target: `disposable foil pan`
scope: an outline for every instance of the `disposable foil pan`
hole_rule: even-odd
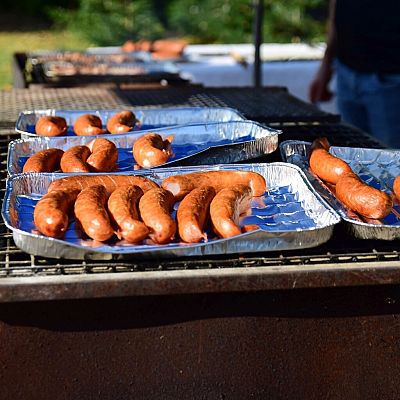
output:
[[[298,166],[304,171],[314,188],[338,213],[345,223],[347,230],[357,238],[366,239],[395,240],[400,238],[400,204],[395,200],[393,208],[389,215],[382,220],[369,220],[357,215],[346,208],[334,195],[327,185],[326,185],[309,169],[308,157],[311,145],[311,142],[295,141],[285,141],[280,144],[280,150],[283,160]],[[347,162],[355,173],[366,183],[391,195],[394,178],[400,174],[400,151],[362,148],[341,147],[333,146],[329,148],[331,153]]]
[[[158,133],[165,139],[169,136],[173,136],[171,147],[173,154],[164,166],[174,166],[230,163],[249,160],[268,154],[276,150],[278,146],[278,135],[280,131],[265,127],[255,122],[249,121],[237,121],[235,122],[227,122],[203,124],[197,124],[157,129]],[[10,142],[7,162],[9,174],[21,173],[28,157],[41,150],[55,148],[66,150],[73,146],[88,144],[95,136],[88,136],[40,137],[36,136],[25,139],[18,139]],[[134,170],[135,163],[132,152],[133,145],[147,130],[125,134],[101,135],[96,137],[104,137],[115,143],[118,149],[118,172]]]
[[[12,230],[15,243],[25,252],[46,257],[77,259],[120,259],[171,258],[176,257],[261,252],[313,247],[325,242],[331,237],[334,226],[340,221],[338,214],[315,194],[312,187],[298,167],[284,163],[254,164],[164,168],[153,170],[138,171],[130,174],[145,176],[160,184],[167,176],[197,171],[220,170],[231,170],[254,171],[264,175],[269,190],[262,196],[253,199],[250,214],[241,218],[240,225],[258,225],[259,229],[241,234],[228,239],[218,239],[211,229],[207,230],[208,241],[196,244],[185,244],[177,240],[165,245],[156,245],[147,240],[143,244],[133,245],[116,239],[107,243],[101,243],[85,238],[73,219],[63,240],[46,237],[37,232],[33,223],[33,212],[35,204],[46,191],[51,182],[68,174],[19,174],[8,178],[2,213],[6,226]],[[174,218],[179,203],[175,203],[173,214]]]
[[[128,109],[135,114],[137,121],[133,131],[155,129],[169,126],[182,125],[197,123],[224,122],[245,120],[245,117],[236,110],[231,108],[215,107],[188,107],[184,108],[155,108],[151,109],[135,108]],[[37,136],[35,132],[35,126],[40,117],[47,115],[64,117],[66,119],[68,127],[67,136],[75,136],[73,125],[76,119],[83,114],[93,114],[99,116],[103,123],[103,128],[106,128],[106,123],[111,116],[123,110],[121,109],[110,109],[96,110],[94,109],[82,110],[46,109],[48,110],[28,110],[20,113],[16,122],[16,131],[21,134],[21,138],[33,136]]]

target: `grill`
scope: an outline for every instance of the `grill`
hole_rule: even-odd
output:
[[[81,262],[31,256],[17,249],[9,231],[0,224],[0,334],[3,345],[0,378],[2,399],[28,398],[141,399],[202,398],[206,399],[331,398],[333,392],[336,399],[398,398],[399,357],[398,334],[400,263],[399,243],[349,238],[339,225],[331,240],[316,248],[273,253],[232,255],[153,262],[122,262],[118,260]],[[338,118],[295,100],[282,88],[205,90],[201,88],[136,91],[73,88],[0,92],[0,109],[1,197],[5,194],[7,143],[19,135],[12,132],[18,111],[25,109],[63,108],[91,109],[165,105],[209,106],[224,105],[238,109],[249,118],[282,128],[281,140],[294,139],[310,140],[325,134],[332,144],[381,147],[374,139],[362,132],[339,122]],[[279,161],[279,152],[274,152],[260,161]]]

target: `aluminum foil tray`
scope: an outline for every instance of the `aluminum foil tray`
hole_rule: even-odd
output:
[[[134,108],[128,109],[135,114],[137,121],[133,131],[141,130],[156,129],[168,126],[183,125],[200,123],[238,121],[245,120],[245,117],[236,110],[231,108],[215,107],[187,107],[185,108],[158,108],[150,109]],[[111,116],[123,110],[121,109],[112,109],[96,110],[92,109],[84,110],[74,110],[49,109],[43,110],[24,111],[20,113],[16,122],[16,131],[20,133],[22,138],[33,136],[37,136],[35,132],[35,126],[40,117],[47,115],[59,116],[66,119],[68,126],[67,136],[75,136],[73,129],[73,124],[78,117],[84,114],[93,114],[98,116],[102,120],[104,129],[106,127],[106,123]]]
[[[332,192],[309,168],[308,159],[311,143],[300,141],[285,141],[280,144],[280,150],[283,160],[298,166],[304,171],[314,188],[338,213],[344,221],[349,232],[355,237],[363,239],[369,239],[392,240],[400,238],[400,204],[395,202],[392,212],[382,220],[368,220],[358,216],[353,212],[349,211],[340,201],[338,201]],[[394,178],[400,174],[400,150],[388,150],[361,148],[341,147],[333,146],[329,149],[331,153],[347,162],[363,181],[376,188],[382,190],[391,195],[391,189],[393,185]]]
[[[313,247],[325,242],[331,237],[334,226],[341,220],[337,213],[318,197],[302,172],[298,167],[285,163],[226,165],[166,168],[154,170],[139,171],[131,174],[144,175],[159,183],[168,176],[196,171],[215,170],[248,170],[260,173],[266,178],[268,190],[264,195],[253,200],[251,214],[241,219],[240,225],[255,224],[260,228],[228,239],[217,239],[210,229],[207,242],[195,244],[184,244],[176,240],[166,245],[156,245],[149,241],[139,245],[134,245],[115,240],[105,244],[85,239],[73,219],[64,240],[50,238],[37,233],[33,224],[33,212],[35,204],[46,191],[50,183],[55,179],[68,175],[64,174],[19,174],[8,178],[2,213],[6,226],[12,230],[15,243],[25,252],[46,257],[77,259],[121,259],[170,258],[184,256],[193,256],[261,252]],[[176,203],[173,212],[174,217],[179,203]]]
[[[174,166],[231,163],[253,159],[270,153],[276,150],[278,146],[278,135],[280,131],[265,127],[255,122],[249,121],[238,121],[236,122],[227,122],[203,124],[197,124],[158,129],[158,132],[164,139],[173,134],[172,148],[173,154],[169,161],[161,166]],[[65,150],[73,146],[86,144],[93,140],[94,136],[35,137],[13,140],[9,145],[7,166],[9,174],[21,173],[28,157],[41,150],[51,148],[57,148]],[[133,143],[147,131],[141,131],[127,134],[100,135],[96,137],[104,137],[115,143],[118,149],[118,172],[134,170],[135,163],[132,152]]]

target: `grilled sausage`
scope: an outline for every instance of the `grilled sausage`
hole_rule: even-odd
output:
[[[343,174],[352,172],[350,166],[344,161],[339,158],[332,155],[328,152],[330,145],[326,138],[319,138],[314,141],[311,148],[311,152],[309,162],[312,171],[321,179],[329,183],[336,184],[338,180]]]
[[[88,163],[87,165],[87,160],[91,153],[89,148],[84,145],[78,145],[72,147],[65,151],[61,159],[60,166],[61,164],[61,170],[66,173],[87,172],[91,172]]]
[[[105,241],[111,238],[114,233],[107,211],[106,206],[109,194],[106,188],[101,185],[95,185],[82,190],[78,195],[75,202],[74,211],[76,219],[80,224],[83,230],[91,239],[99,241]]]
[[[140,198],[139,205],[140,214],[143,221],[150,230],[150,238],[155,242],[159,244],[165,244],[173,240],[176,232],[176,223],[170,214],[175,201],[173,195],[168,191],[161,188],[156,188],[148,191]]]
[[[64,153],[63,150],[55,148],[45,149],[34,154],[28,158],[23,167],[23,172],[52,172],[56,171],[60,169],[60,161]]]
[[[400,175],[396,177],[393,184],[393,191],[399,202],[400,202]]]
[[[90,114],[85,114],[78,117],[73,125],[73,129],[76,135],[81,136],[95,135],[104,134],[105,130],[102,128],[102,121],[98,116]]]
[[[50,185],[48,191],[64,189],[68,189],[70,190],[77,189],[82,190],[91,186],[100,184],[104,186],[110,194],[118,187],[129,184],[133,184],[138,186],[145,192],[158,186],[155,182],[147,178],[139,176],[121,175],[82,175],[78,176],[72,176],[54,180]]]
[[[112,134],[117,134],[124,133],[132,131],[136,122],[136,118],[134,114],[130,111],[123,111],[112,116],[108,119],[106,127],[108,131]]]
[[[133,146],[133,156],[136,162],[140,167],[147,168],[163,164],[163,163],[167,162],[172,153],[170,146],[172,141],[172,137],[170,137],[165,140],[159,135],[154,133],[150,133],[144,135],[137,140]]]
[[[239,184],[237,185],[223,189],[216,194],[210,205],[210,214],[213,227],[216,233],[223,238],[227,238],[241,234],[242,232],[239,226],[239,216],[250,208],[252,193],[251,188],[246,185]]]
[[[80,190],[60,190],[58,191],[50,192],[44,195],[37,203],[34,210],[34,222],[39,231],[43,234],[50,237],[59,238],[63,237],[67,229],[69,222],[69,212]]]
[[[185,196],[179,205],[177,212],[177,219],[179,235],[183,241],[190,243],[196,243],[201,241],[202,239],[207,240],[207,236],[204,231],[204,227],[209,211],[210,204],[216,193],[214,188],[210,186],[204,186],[195,189]]]
[[[130,185],[128,186],[123,186],[116,189],[110,196],[108,200],[108,209],[111,215],[111,220],[118,226],[118,230],[117,234],[129,242],[136,243],[141,241],[146,238],[149,233],[149,231],[145,224],[140,220],[138,207],[140,198],[143,196],[143,190],[139,187],[135,185]]]
[[[344,175],[337,181],[335,190],[336,196],[345,206],[363,216],[367,218],[378,219],[384,218],[390,211],[393,205],[391,197],[385,193],[366,184],[354,173],[349,173]]]
[[[186,174],[170,176],[162,181],[162,187],[170,191],[174,194],[176,201],[180,200],[191,191],[195,188],[201,186],[212,186],[217,192],[224,188],[238,184],[242,184],[250,186],[253,196],[260,196],[264,194],[267,189],[266,183],[264,177],[256,172],[248,171],[233,170],[231,171],[218,171],[196,172]]]
[[[103,138],[96,138],[88,144],[88,146],[92,153],[87,159],[87,163],[92,171],[97,172],[108,172],[115,171],[117,167],[118,153],[117,147],[114,143],[107,139]]]
[[[44,136],[61,136],[67,134],[67,125],[66,121],[63,117],[55,116],[42,116],[36,123],[35,127],[35,131],[37,135]]]

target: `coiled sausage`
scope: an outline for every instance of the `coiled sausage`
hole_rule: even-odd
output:
[[[115,171],[117,167],[118,153],[117,147],[114,143],[107,139],[103,138],[96,138],[88,144],[88,146],[92,153],[87,159],[87,163],[92,171],[97,172],[108,172]]]
[[[44,136],[61,136],[67,133],[67,124],[65,118],[58,116],[43,116],[35,123],[35,131],[37,135]]]
[[[172,137],[170,137],[165,140],[158,134],[153,133],[149,133],[142,136],[134,143],[133,148],[133,156],[136,162],[140,167],[147,168],[163,164],[168,161],[168,160],[171,155],[171,147]]]
[[[133,112],[129,111],[123,111],[112,116],[108,119],[106,127],[108,131],[112,134],[117,134],[124,133],[132,131],[134,127],[136,122],[136,118]]]
[[[84,145],[78,145],[72,147],[65,151],[61,159],[60,165],[63,172],[67,173],[86,172],[91,172],[88,163],[87,165],[87,160],[91,153],[89,148]]]
[[[90,114],[85,114],[78,117],[73,125],[73,129],[76,135],[81,136],[95,135],[104,134],[105,130],[102,128],[102,121],[98,116]]]

